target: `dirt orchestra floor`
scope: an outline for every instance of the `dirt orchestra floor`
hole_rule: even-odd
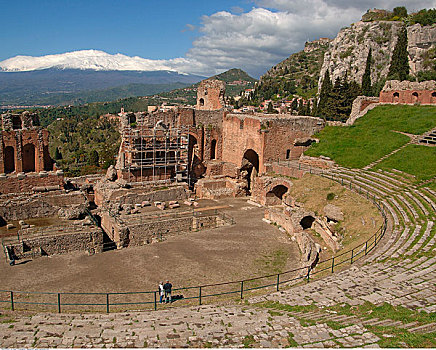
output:
[[[110,251],[90,256],[83,252],[79,252],[40,258],[10,267],[4,259],[1,260],[0,272],[1,290],[12,290],[56,292],[113,292],[155,290],[159,281],[169,279],[175,287],[184,287],[202,284],[232,281],[299,268],[300,254],[297,244],[275,227],[262,221],[264,209],[247,203],[247,198],[217,200],[216,205],[228,205],[223,211],[233,216],[236,222],[233,226],[188,233],[170,237],[165,241],[144,246]]]

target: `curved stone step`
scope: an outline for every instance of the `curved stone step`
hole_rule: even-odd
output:
[[[406,254],[407,255],[411,255],[418,251],[418,250],[422,248],[422,246],[425,241],[430,235],[431,230],[433,226],[433,221],[429,221],[428,220],[426,229],[424,233],[418,241]]]
[[[421,227],[420,225],[416,225],[414,230],[412,234],[410,235],[409,236],[405,243],[401,246],[399,248],[392,256],[394,258],[396,258],[404,254],[409,247],[419,234]]]

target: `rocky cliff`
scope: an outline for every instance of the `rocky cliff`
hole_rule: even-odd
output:
[[[391,58],[397,39],[398,32],[403,25],[402,21],[383,21],[365,22],[361,21],[342,29],[330,44],[328,49],[324,56],[324,61],[321,68],[319,79],[319,87],[327,68],[333,83],[338,77],[342,79],[347,74],[349,81],[353,80],[360,84],[364,73],[367,56],[370,48],[372,48],[372,60],[371,81],[374,83],[386,78],[389,69]],[[436,25],[424,26],[417,24],[407,27],[410,74],[415,77],[422,71],[433,69],[434,62],[431,62],[436,45]]]

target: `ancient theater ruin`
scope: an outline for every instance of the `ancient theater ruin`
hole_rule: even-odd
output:
[[[64,183],[62,171],[57,171],[48,154],[48,132],[37,126],[37,116],[32,114],[4,115],[0,158],[1,184],[9,184],[1,188],[1,201],[6,200],[9,192],[23,193],[3,205],[0,216],[8,223],[18,219],[22,224],[16,235],[5,248],[10,257],[18,258],[30,251],[35,255],[60,253],[83,249],[93,254],[109,249],[143,245],[164,240],[170,235],[233,224],[234,219],[217,210],[204,206],[202,201],[247,196],[262,205],[282,207],[265,215],[271,219],[271,215],[285,221],[291,219],[290,213],[296,210],[300,213],[305,209],[295,207],[295,203],[287,196],[292,181],[278,182],[268,174],[276,170],[277,162],[300,160],[305,149],[315,140],[312,136],[326,125],[322,119],[308,116],[278,115],[255,113],[233,113],[225,107],[225,85],[222,81],[207,79],[199,84],[196,107],[177,107],[169,109],[135,113],[120,113],[119,124],[121,143],[115,166],[110,167],[105,176],[73,178]],[[301,251],[312,260],[317,249],[306,234],[304,239],[298,239]],[[43,228],[24,221],[40,217],[55,217],[62,223]],[[29,214],[17,210],[24,200],[35,209],[29,209]],[[42,231],[51,233],[43,239],[37,235]],[[299,226],[293,232],[301,232],[308,228]]]

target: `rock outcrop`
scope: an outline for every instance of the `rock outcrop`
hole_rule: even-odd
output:
[[[331,80],[334,82],[337,78],[343,78],[346,74],[349,81],[353,80],[360,84],[365,70],[367,56],[370,48],[372,49],[372,53],[373,61],[371,69],[371,81],[374,83],[386,77],[388,73],[391,59],[397,40],[397,35],[404,23],[400,21],[384,21],[364,22],[360,21],[342,29],[331,43],[327,51],[324,56],[324,61],[320,72],[319,85],[319,90],[327,68],[329,71]],[[426,26],[417,24],[407,27],[408,39],[408,46],[410,73],[413,76],[430,68],[428,61],[429,50],[435,49],[436,45],[436,25]]]

